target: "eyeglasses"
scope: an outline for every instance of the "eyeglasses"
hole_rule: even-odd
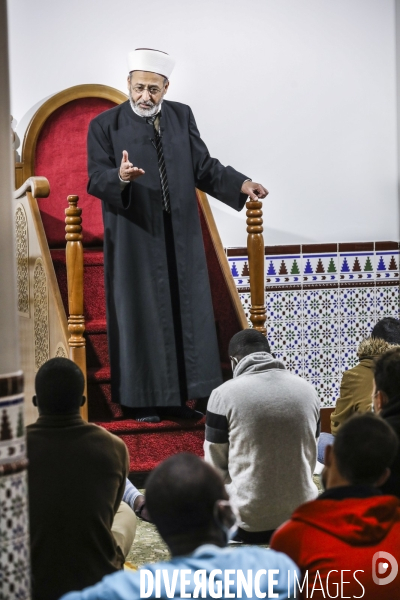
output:
[[[136,93],[139,94],[143,94],[144,91],[147,90],[149,94],[153,96],[158,94],[164,91],[156,86],[147,86],[139,85],[139,84],[134,86],[133,85],[131,89]]]

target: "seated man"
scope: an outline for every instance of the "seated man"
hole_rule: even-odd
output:
[[[128,454],[125,444],[119,439],[98,426],[84,422],[79,413],[80,406],[85,403],[83,374],[76,364],[66,358],[54,358],[45,363],[38,371],[35,382],[36,394],[33,400],[39,411],[39,419],[27,428],[27,451],[29,462],[28,476],[33,600],[56,600],[65,592],[96,583],[105,575],[123,568],[124,561],[133,541],[136,527],[136,517],[127,504],[120,502],[124,493],[129,466]]]
[[[206,420],[205,448],[205,459],[222,472],[225,485],[233,503],[240,513],[240,527],[237,540],[249,543],[268,543],[273,531],[287,519],[298,505],[317,496],[317,489],[312,477],[316,461],[316,438],[319,428],[319,401],[316,391],[308,382],[286,370],[284,364],[271,355],[268,342],[263,334],[253,329],[248,329],[235,334],[229,343],[229,353],[232,362],[233,380],[227,381],[213,391],[208,404]]]
[[[387,352],[377,359],[374,369],[374,387],[373,396],[375,412],[379,414],[394,430],[400,442],[400,348],[396,348]],[[391,475],[381,487],[383,494],[392,494],[400,498],[400,446],[391,468]]]
[[[226,592],[235,598],[239,585],[244,592],[244,587],[236,578],[235,574],[240,569],[248,579],[248,570],[252,570],[252,593],[247,597],[252,598],[261,597],[288,598],[288,576],[300,575],[294,563],[285,555],[259,548],[224,548],[235,526],[235,519],[222,480],[216,471],[195,455],[183,453],[171,457],[162,463],[152,472],[147,481],[146,502],[151,517],[163,539],[170,549],[173,558],[169,561],[146,565],[138,573],[122,572],[111,575],[94,587],[78,592],[68,594],[61,600],[130,600],[147,597],[153,598],[210,597],[209,591],[216,592],[220,598],[229,597]],[[159,594],[156,596],[157,574],[160,578]],[[275,583],[271,584],[271,574],[268,570],[275,570],[273,576]],[[264,570],[257,581],[256,576],[258,570]],[[193,594],[196,587],[198,595]]]
[[[356,412],[368,412],[372,410],[372,401],[371,396],[373,384],[373,364],[374,358],[384,353],[395,345],[400,345],[400,321],[392,317],[386,317],[378,322],[374,327],[370,337],[361,342],[357,352],[359,359],[359,364],[343,373],[340,389],[340,395],[336,402],[335,410],[331,414],[331,434],[323,432],[319,438],[318,447],[318,461],[323,463],[325,446],[332,443],[340,425]]]
[[[289,555],[300,567],[303,577],[303,597],[318,599],[332,597],[389,600],[400,597],[400,577],[396,577],[397,569],[395,557],[399,558],[400,538],[400,500],[392,496],[383,496],[378,488],[388,478],[398,445],[396,435],[386,423],[372,414],[367,413],[362,415],[355,415],[340,427],[333,445],[326,448],[325,463],[322,479],[326,491],[316,500],[302,505],[295,511],[290,520],[275,533],[271,541],[271,547]]]

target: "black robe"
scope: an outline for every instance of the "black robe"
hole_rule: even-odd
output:
[[[154,127],[143,118],[135,114],[128,101],[103,113],[91,121],[88,137],[88,165],[89,175],[88,192],[102,200],[104,227],[104,251],[108,333],[111,370],[112,400],[126,406],[140,407],[181,405],[182,396],[182,379],[178,374],[176,331],[174,325],[168,264],[165,240],[165,215],[162,205],[157,155],[154,145]],[[180,103],[164,101],[162,105],[160,128],[171,203],[170,229],[173,233],[174,251],[176,255],[176,286],[178,290],[182,334],[181,339],[187,399],[205,397],[222,382],[209,280],[195,192],[196,187],[240,211],[247,198],[240,191],[246,176],[212,158],[200,137],[191,109]],[[145,170],[145,174],[122,190],[118,174],[123,150],[127,150],[131,164]]]

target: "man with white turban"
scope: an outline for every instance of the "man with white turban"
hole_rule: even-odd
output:
[[[244,175],[212,158],[200,136],[191,109],[183,104],[164,100],[174,63],[172,56],[156,50],[138,49],[129,54],[128,101],[97,116],[90,124],[88,139],[89,192],[102,200],[104,225],[104,247],[108,334],[110,355],[112,401],[134,409],[134,418],[157,423],[162,416],[196,417],[200,414],[185,407],[186,399],[206,398],[222,381],[210,288],[195,191],[196,187],[238,210],[242,209],[248,196],[255,199],[266,197],[267,190]]]

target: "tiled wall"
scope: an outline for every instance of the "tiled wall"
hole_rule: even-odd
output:
[[[361,340],[369,335],[374,324],[385,316],[399,317],[399,242],[394,242],[357,243],[275,246],[265,247],[265,271],[267,323],[267,333],[273,353],[285,361],[287,368],[310,381],[318,391],[323,407],[333,407],[338,396],[342,372],[358,363],[356,351]],[[243,248],[229,248],[226,253],[247,317],[250,304],[247,249]]]

